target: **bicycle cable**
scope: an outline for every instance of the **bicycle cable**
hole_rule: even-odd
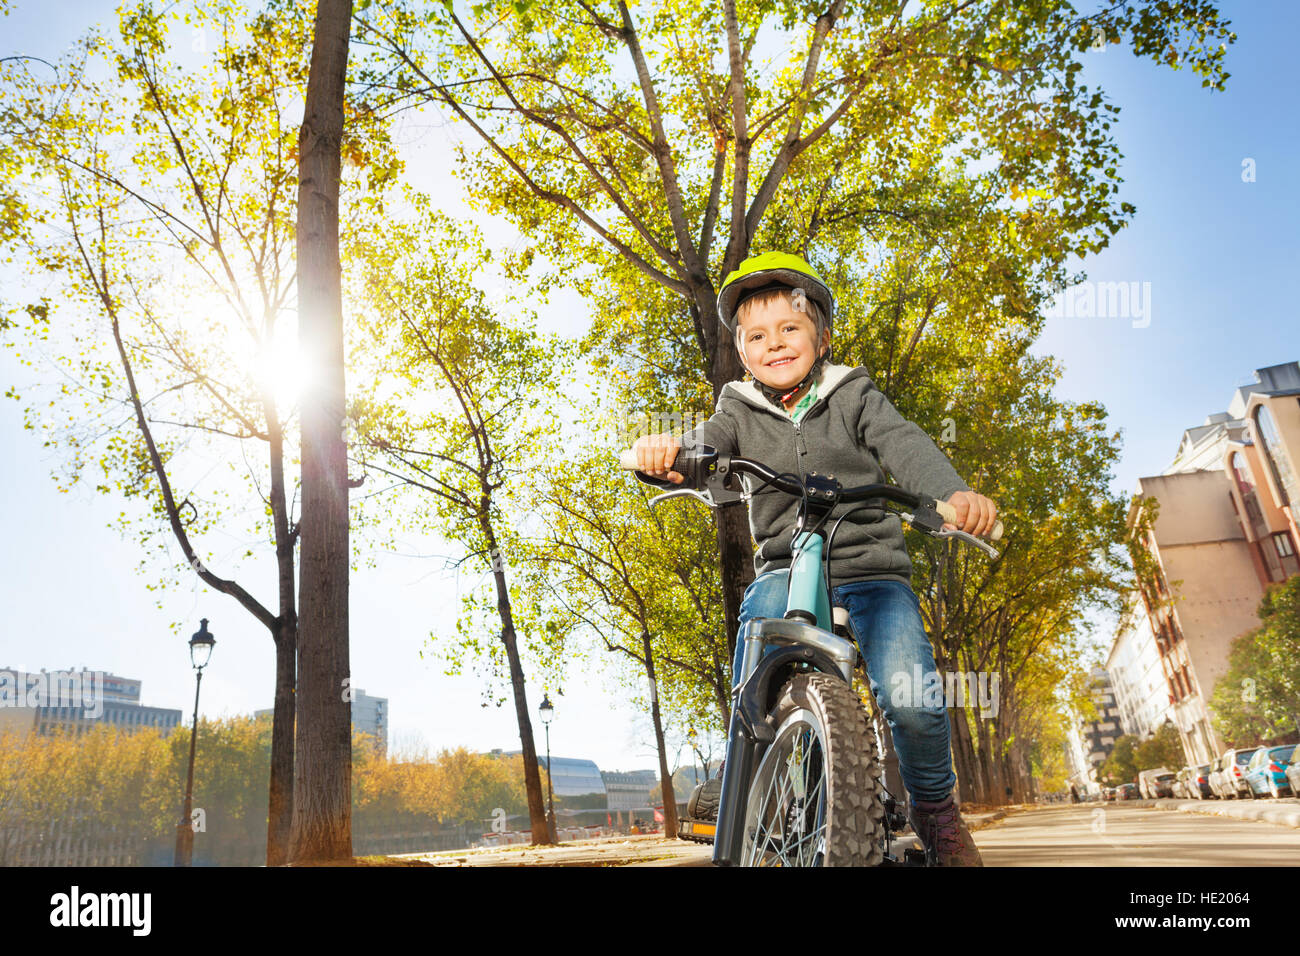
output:
[[[792,530],[790,547],[791,553],[791,558],[787,576],[787,607],[788,607],[791,589],[793,567],[803,547],[796,552],[794,547],[795,541],[800,534],[806,512],[809,497],[807,485],[804,484],[795,526]],[[834,508],[839,503],[841,491],[837,487],[835,497],[816,525],[807,531],[805,541],[809,540],[822,529]],[[824,569],[829,547],[823,551],[822,558]],[[828,606],[833,607],[831,593],[828,586]]]
[[[801,498],[800,507],[802,509],[807,499],[807,490],[801,477],[790,472],[776,473],[764,479],[756,486],[747,492],[747,497],[751,499],[757,493],[772,483],[787,479],[794,483],[799,483],[803,488],[803,494]],[[791,547],[792,555],[790,568],[793,568],[793,541],[798,529],[798,520],[791,538]],[[790,577],[787,573],[787,607],[789,602],[790,584]]]
[[[853,505],[839,516],[828,537],[826,548],[823,556],[824,574],[828,589],[833,597],[833,588],[830,558],[833,541],[840,525],[847,516],[857,511],[866,509],[870,507],[878,507],[871,499]],[[887,515],[894,514],[886,509],[880,508]]]

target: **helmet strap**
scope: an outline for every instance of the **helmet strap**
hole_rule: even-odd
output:
[[[804,388],[812,383],[817,378],[824,363],[828,360],[830,349],[828,346],[826,351],[817,356],[805,377],[796,385],[787,389],[779,389],[768,385],[764,383],[751,373],[751,377],[759,390],[774,406],[783,411],[785,402]]]

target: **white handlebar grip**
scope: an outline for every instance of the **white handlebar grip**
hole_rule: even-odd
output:
[[[957,515],[955,507],[946,502],[940,501],[936,501],[936,510],[945,521],[952,524],[957,525]],[[993,528],[987,536],[990,540],[996,541],[1000,539],[1003,533],[1003,526],[1000,519],[995,519],[995,523]]]
[[[633,449],[623,449],[619,455],[619,465],[623,470],[634,471],[639,469],[636,453]]]

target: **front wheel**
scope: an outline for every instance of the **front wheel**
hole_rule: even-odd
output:
[[[824,673],[797,675],[785,685],[771,715],[776,737],[765,751],[753,778],[748,797],[741,855],[743,866],[873,866],[883,862],[884,808],[875,735],[856,696],[843,680]]]

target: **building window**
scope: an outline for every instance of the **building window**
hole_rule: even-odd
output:
[[[1295,475],[1270,412],[1266,406],[1261,405],[1256,408],[1253,418],[1254,431],[1271,469],[1282,497],[1282,505],[1288,505],[1295,501],[1300,501],[1300,490],[1297,486]]]
[[[1278,556],[1282,558],[1293,556],[1295,551],[1288,531],[1282,531],[1273,534],[1272,537]]]

